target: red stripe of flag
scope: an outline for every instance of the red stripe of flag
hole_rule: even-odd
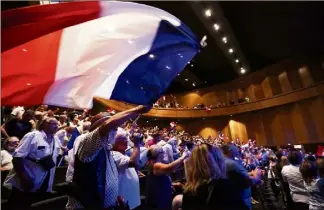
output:
[[[60,42],[62,31],[58,31],[29,42],[23,45],[2,53],[2,73],[1,77],[2,83],[1,93],[2,101],[2,105],[15,105],[19,104],[27,106],[32,105],[42,104],[45,96],[48,90],[55,80],[55,75]]]
[[[62,29],[71,26],[91,20],[98,18],[100,14],[100,1],[88,1],[86,2],[77,2],[42,5],[27,7],[1,12],[2,24],[1,41],[2,45],[1,50],[3,52],[17,46],[42,36]]]

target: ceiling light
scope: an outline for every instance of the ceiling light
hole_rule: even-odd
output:
[[[220,25],[219,25],[215,23],[214,26],[214,28],[217,32],[220,28]]]
[[[191,64],[191,67],[193,67],[193,64]]]
[[[242,67],[241,68],[241,73],[244,74],[246,70]]]
[[[239,59],[236,59],[235,62],[238,63],[239,63]]]
[[[153,59],[155,58],[154,54],[150,54],[149,57]]]
[[[195,87],[195,83],[191,84]]]
[[[210,17],[212,13],[213,12],[209,9],[205,10],[205,15],[208,17]]]
[[[227,51],[229,51],[229,53],[233,53],[235,51],[231,48]]]
[[[185,81],[189,81],[188,80],[186,77]]]
[[[180,74],[177,75],[180,76]]]
[[[190,64],[190,60],[189,62],[186,64]]]
[[[227,43],[227,37],[223,37],[222,40],[224,43]]]

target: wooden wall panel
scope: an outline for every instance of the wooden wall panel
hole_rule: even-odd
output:
[[[239,121],[239,119],[231,119],[228,124],[229,126],[230,131],[232,139],[239,139],[244,142],[247,142],[248,138],[247,135],[246,125],[242,122]]]
[[[292,119],[292,122],[296,139],[295,142],[295,143],[299,144],[305,142],[308,136],[305,123],[301,111],[300,107],[297,102],[296,104],[293,104],[290,114],[290,118]]]
[[[301,80],[298,73],[297,69],[295,70],[285,71],[287,72],[287,76],[293,90],[299,89],[303,87]]]
[[[317,62],[312,63],[311,62],[308,66],[313,79],[315,83],[317,83],[324,80],[324,66],[323,68],[320,61]]]
[[[283,93],[290,92],[293,90],[288,78],[287,73],[288,72],[283,72],[279,74],[278,77],[281,87]]]
[[[219,131],[225,134],[231,141],[240,138],[244,143],[249,139],[256,140],[258,145],[278,146],[288,144],[315,143],[324,142],[324,96],[312,98],[299,102],[288,104],[282,106],[265,109],[226,117],[207,118],[187,121],[182,119],[177,128],[185,129],[187,131],[193,134],[199,134],[206,138],[210,136],[217,136]],[[167,122],[166,127],[170,126]]]
[[[295,132],[294,134],[294,129],[291,117],[290,116],[290,110],[292,109],[292,105],[290,104],[286,106],[282,106],[278,109],[280,121],[280,125],[283,133],[283,139],[276,145],[282,145],[290,143],[291,144],[297,144],[296,139]]]
[[[256,88],[255,91],[255,95],[257,100],[259,100],[265,98],[265,94],[264,94],[261,84],[256,84],[255,87]]]
[[[262,82],[261,85],[265,98],[269,98],[273,96],[273,91],[272,93],[271,85],[269,79],[269,77],[265,78]]]
[[[311,106],[314,100],[313,98],[311,99],[309,99],[298,102],[298,104],[300,107],[301,112],[306,128],[307,136],[305,140],[304,138],[304,142],[309,142],[311,143],[317,140],[318,138],[318,136],[316,128],[312,115],[311,110]]]
[[[303,87],[307,87],[314,84],[314,81],[308,67],[306,66],[304,66],[298,69],[298,71],[299,75],[303,85]]]
[[[277,75],[275,76],[270,76],[268,77],[270,84],[271,90],[273,95],[277,95],[282,93],[281,85],[279,79]]]
[[[324,142],[324,97],[319,97],[312,99],[308,105],[309,110],[314,124],[315,126],[316,131],[319,142]],[[315,140],[317,139],[312,139]]]

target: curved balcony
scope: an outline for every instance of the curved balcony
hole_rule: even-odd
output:
[[[144,115],[151,117],[170,118],[197,118],[208,117],[223,116],[234,115],[247,112],[255,111],[263,109],[269,108],[300,101],[322,95],[324,95],[324,81],[319,83],[305,88],[301,88],[288,93],[279,94],[272,97],[254,101],[252,102],[248,102],[230,106],[210,109],[212,110],[208,111],[204,109],[174,109],[170,108],[166,109],[162,108],[153,108],[150,112]],[[124,103],[112,100],[107,100],[100,98],[95,98],[100,102],[106,106],[107,106],[118,111],[122,111],[134,107],[134,105]]]

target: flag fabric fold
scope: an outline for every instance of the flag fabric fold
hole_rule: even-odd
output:
[[[4,43],[2,50],[2,105],[31,105],[46,104],[72,108],[88,109],[92,107],[92,101],[94,97],[118,100],[136,104],[150,104],[159,98],[168,87],[173,79],[196,54],[199,50],[199,42],[191,31],[177,18],[162,10],[141,4],[125,2],[98,1],[94,2],[78,2],[36,6],[2,12],[2,43]]]

